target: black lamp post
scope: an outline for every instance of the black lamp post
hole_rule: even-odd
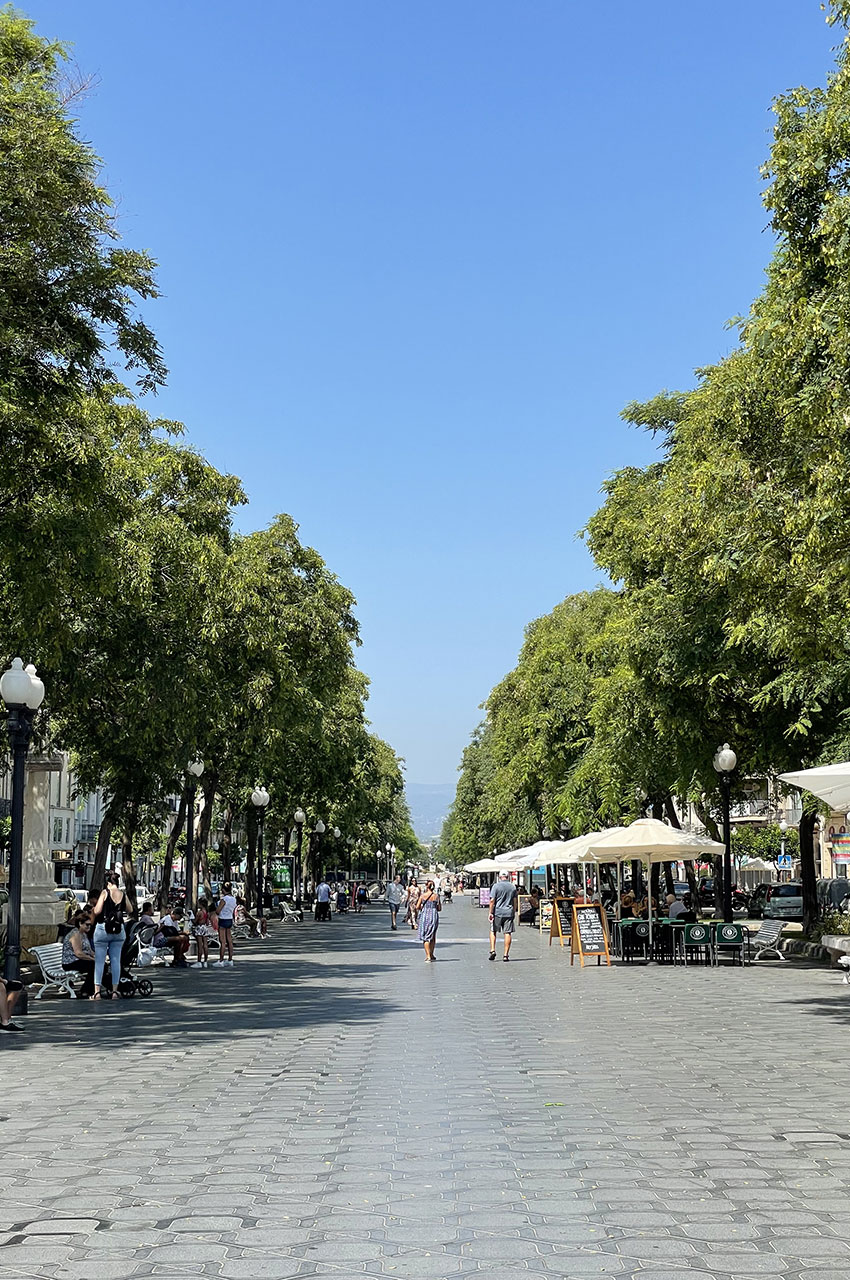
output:
[[[204,772],[204,762],[197,757],[187,765],[188,778],[187,797],[186,842],[184,865],[185,891],[185,900],[187,912],[193,909],[194,903],[194,830],[197,780]]]
[[[7,727],[13,759],[11,821],[8,880],[7,929],[4,976],[7,981],[18,981],[20,974],[21,930],[21,904],[25,773],[27,752],[31,738],[34,716],[44,697],[44,686],[31,664],[24,668],[21,658],[14,658],[10,668],[0,678],[0,695],[8,711]]]
[[[300,806],[295,811],[294,818],[297,829],[297,844],[295,886],[295,904],[298,909],[302,908],[303,887],[302,882],[302,853],[303,831],[306,815]]]
[[[258,825],[257,863],[257,908],[258,918],[262,920],[264,913],[264,886],[263,863],[263,839],[265,814],[270,798],[268,791],[263,787],[256,787],[252,793],[251,799],[256,810]]]
[[[724,862],[723,881],[723,921],[730,924],[733,920],[732,891],[732,872],[730,807],[731,777],[737,765],[737,756],[726,742],[715,754],[713,764],[720,778],[721,786],[723,818]]]

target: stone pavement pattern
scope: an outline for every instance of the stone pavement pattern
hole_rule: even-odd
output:
[[[118,1280],[136,1276],[249,1278],[398,1276],[408,1279],[482,1275],[494,1280],[612,1275],[650,1280],[732,1280],[771,1276],[850,1280],[850,1122],[841,1093],[850,1051],[850,991],[824,969],[570,968],[568,953],[521,929],[510,965],[487,963],[486,913],[458,897],[444,912],[435,965],[428,967],[408,930],[390,934],[384,908],[324,925],[278,926],[269,941],[243,947],[234,970],[155,973],[156,996],[122,1004],[55,1001],[34,1005],[26,1036],[2,1038],[0,1277]]]

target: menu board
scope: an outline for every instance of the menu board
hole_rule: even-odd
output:
[[[570,905],[573,899],[562,897],[558,897],[553,900],[552,905],[549,941],[550,946],[554,937],[558,938],[562,947],[565,937],[570,937]]]
[[[585,956],[596,956],[598,965],[604,955],[606,963],[610,965],[610,958],[607,934],[607,924],[602,907],[599,903],[573,904],[572,913],[572,946],[571,965],[577,952],[583,968]]]
[[[489,907],[490,901],[490,886],[485,886],[480,888],[479,889],[479,899],[478,903],[479,907]]]

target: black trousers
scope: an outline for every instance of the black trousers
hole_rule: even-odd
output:
[[[81,992],[85,997],[94,993],[94,979],[95,963],[94,958],[84,957],[76,959],[72,964],[63,964],[63,968],[67,971],[78,971],[84,975],[84,980]],[[105,972],[102,986],[104,990],[111,990],[110,979]]]

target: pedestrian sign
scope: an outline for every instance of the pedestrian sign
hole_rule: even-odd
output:
[[[789,853],[781,853],[777,859],[777,865],[780,870],[790,870],[792,867],[792,855]]]

